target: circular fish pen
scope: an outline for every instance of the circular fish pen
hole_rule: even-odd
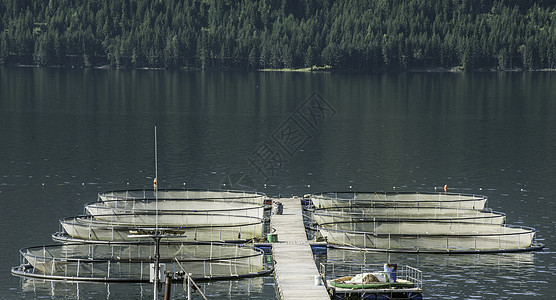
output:
[[[473,194],[404,192],[380,193],[374,192],[326,192],[310,196],[314,209],[309,209],[313,223],[317,225],[317,230],[330,244],[342,247],[393,252],[459,253],[514,252],[536,250],[545,246],[535,241],[536,232],[534,228],[506,225],[506,215],[486,208],[487,197]]]
[[[98,193],[98,201],[103,201],[118,200],[122,201],[127,200],[162,200],[166,199],[183,200],[225,200],[231,202],[241,202],[254,203],[262,205],[269,199],[264,193],[229,190],[190,189],[159,189],[155,191],[151,189],[138,189],[136,190],[117,190]]]
[[[39,246],[20,249],[21,265],[11,269],[12,275],[55,280],[112,282],[148,282],[150,278],[150,271],[151,265],[154,261],[155,247],[153,243],[145,243],[123,244],[111,243],[113,244],[71,244]],[[165,243],[161,242],[159,246],[161,269],[175,272],[181,270],[180,264],[191,274],[195,281],[233,279],[265,275],[272,272],[272,267],[264,265],[264,254],[263,250],[244,245],[236,244],[208,243]]]
[[[447,221],[469,223],[494,224],[505,225],[506,216],[504,213],[487,210],[480,211],[469,209],[465,209],[434,207],[401,207],[332,207],[309,210],[314,221],[319,224],[338,222],[351,222],[375,220],[391,220],[438,221]]]
[[[492,224],[468,223],[445,221],[401,220],[368,220],[360,222],[339,222],[318,224],[319,231],[328,243],[344,247],[377,251],[427,253],[482,253],[530,251],[539,249],[544,246],[535,242],[535,229],[530,227]]]
[[[309,195],[315,208],[344,207],[426,207],[435,207],[482,210],[484,209],[487,201],[487,197],[479,195],[452,193],[428,192],[327,192]]]
[[[213,213],[222,214],[247,216],[260,218],[264,218],[264,205],[258,203],[238,201],[231,201],[220,199],[122,199],[118,200],[107,200],[87,203],[85,206],[86,213],[97,216],[119,214],[129,214],[136,213],[141,214],[150,213],[158,211],[159,214],[174,214],[178,213],[189,214]]]
[[[238,216],[226,214],[202,213],[192,213],[168,212],[163,214],[152,212],[151,213],[102,215],[98,216],[86,215],[64,218],[59,221],[63,229],[72,240],[93,241],[133,241],[142,240],[133,236],[133,232],[151,230],[161,230],[169,234],[175,235],[175,237],[165,239],[184,241],[240,242],[263,236],[264,220],[260,218],[247,216]],[[65,241],[66,235],[57,233],[53,236],[56,240]]]

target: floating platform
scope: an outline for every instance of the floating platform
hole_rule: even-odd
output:
[[[329,299],[330,297],[324,284],[318,285],[314,283],[319,283],[320,275],[313,258],[313,253],[306,234],[302,214],[301,199],[297,198],[284,198],[279,200],[283,206],[283,210],[282,214],[274,214],[271,218],[271,227],[276,230],[274,233],[277,238],[276,242],[272,243],[272,252],[275,263],[274,267],[275,277],[278,293],[281,299],[302,299],[306,300],[315,299]]]

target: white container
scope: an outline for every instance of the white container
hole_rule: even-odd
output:
[[[314,278],[314,285],[317,286],[321,286],[323,285],[323,281],[321,275],[315,275]]]
[[[164,276],[166,269],[166,264],[162,263],[159,263],[159,273],[158,280],[160,281]],[[150,281],[151,283],[154,282],[155,278],[155,265],[156,264],[152,263],[150,265]]]

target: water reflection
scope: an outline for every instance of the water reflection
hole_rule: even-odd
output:
[[[29,278],[21,278],[20,282],[21,286],[21,295],[27,297],[43,297],[47,295],[53,298],[70,299],[152,299],[153,295],[152,284],[106,283],[84,283],[61,281],[53,281]],[[270,299],[274,293],[274,278],[271,276],[248,278],[240,280],[236,280],[212,282],[197,282],[198,286],[208,298],[219,299]],[[172,299],[183,299],[187,297],[187,293],[182,283],[172,284]],[[199,293],[193,292],[193,299],[202,299]],[[163,289],[159,296],[163,298]]]
[[[427,262],[432,262],[431,265],[441,265],[447,267],[485,267],[487,266],[499,268],[509,268],[518,265],[534,265],[535,252],[511,253],[489,254],[476,254],[454,255],[432,254],[407,254],[397,253],[375,252],[357,251],[337,249],[329,249],[326,257],[328,261],[347,261],[357,263],[374,263],[382,261],[391,261],[400,260],[404,263],[411,264],[416,262],[427,266]]]
[[[367,252],[336,249],[329,249],[325,255],[316,255],[317,263],[323,262],[336,263],[345,262],[363,264],[379,264],[389,262],[408,265],[420,269],[423,273],[423,294],[428,298],[458,299],[484,295],[490,297],[501,298],[523,296],[535,296],[540,295],[542,285],[548,284],[550,276],[543,280],[539,277],[535,262],[537,252],[518,253],[486,254],[446,255],[442,254],[412,254]],[[523,285],[533,288],[530,290],[524,290]],[[455,291],[454,286],[459,286]]]
[[[336,109],[337,115],[332,119],[270,179],[266,188],[259,184],[254,188],[271,195],[297,195],[326,191],[367,191],[418,190],[429,191],[446,184],[455,191],[482,194],[489,197],[489,207],[508,213],[508,222],[533,226],[548,248],[556,243],[555,223],[556,133],[556,75],[546,72],[432,74],[426,73],[354,75],[334,74],[121,71],[8,68],[0,67],[0,119],[4,128],[0,133],[0,199],[4,206],[0,213],[7,240],[0,248],[5,257],[1,264],[3,271],[18,263],[18,248],[51,243],[50,234],[58,229],[58,219],[82,210],[82,204],[93,200],[98,192],[115,189],[151,187],[153,174],[152,127],[159,127],[159,184],[166,187],[217,188],[230,175],[249,168],[247,159],[312,92],[317,91]],[[533,295],[553,296],[556,284],[556,254],[547,251],[530,254],[452,256],[390,255],[397,261],[425,270],[425,296],[429,298],[462,298],[466,297],[517,298]],[[14,298],[17,279],[4,271],[0,278],[0,298]],[[364,254],[369,262],[388,260],[388,254]],[[22,295],[30,298],[50,295],[47,287],[46,294]],[[120,288],[110,285],[110,294]],[[226,296],[227,285],[220,294]]]

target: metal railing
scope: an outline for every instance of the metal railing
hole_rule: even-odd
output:
[[[98,201],[113,200],[127,200],[142,199],[146,200],[165,199],[200,200],[227,200],[231,201],[236,200],[241,200],[245,202],[252,202],[261,203],[268,197],[263,193],[232,190],[220,190],[198,189],[158,189],[156,195],[153,189],[137,189],[135,190],[118,190],[102,192],[98,194]]]
[[[482,212],[474,210],[451,208],[391,208],[375,208],[371,209],[355,208],[331,208],[327,209],[316,209],[312,211],[312,218],[319,223],[346,222],[400,222],[404,221],[413,222],[449,222],[487,224],[496,224],[500,225],[505,223],[506,217],[504,213],[489,211]]]
[[[155,229],[155,217],[159,227],[169,231],[174,231],[182,236],[177,238],[184,241],[240,241],[255,238],[263,235],[264,219],[256,217],[209,213],[196,214],[192,213],[177,213],[155,214],[116,214],[96,216],[86,215],[62,218],[60,224],[70,237],[85,240],[95,240],[116,241],[135,240],[128,237],[130,230],[146,229]]]
[[[316,208],[327,207],[341,206],[362,207],[383,206],[398,207],[445,207],[473,209],[480,210],[484,209],[488,198],[482,195],[452,193],[430,192],[329,192],[325,192],[311,195],[310,198],[315,202],[319,202],[320,205],[315,204]]]
[[[11,269],[14,275],[52,279],[80,281],[122,282],[149,282],[149,267],[153,260],[153,245],[140,244],[136,245],[123,244],[115,245],[65,244],[67,245],[53,245],[24,248],[20,250],[21,260],[20,266]],[[211,280],[230,279],[255,276],[265,274],[271,269],[264,265],[264,251],[256,248],[242,245],[209,243],[201,244],[188,244],[172,243],[163,245],[171,245],[175,247],[163,253],[160,260],[166,270],[175,272],[181,270],[180,264],[185,266],[195,280]]]
[[[443,233],[429,233],[425,231],[421,233],[385,232],[376,232],[333,228],[333,223],[330,228],[319,224],[318,228],[321,234],[326,238],[329,243],[348,247],[380,251],[399,252],[444,253],[481,253],[518,252],[536,250],[545,246],[535,242],[535,229],[530,227],[506,225],[502,226],[494,226],[500,229],[494,232],[480,231],[459,233],[448,230]]]
[[[156,200],[148,199],[138,199],[132,200],[127,199],[123,200],[109,200],[85,203],[85,210],[86,214],[96,215],[119,214],[129,213],[142,214],[159,212],[157,214],[175,214],[179,213],[186,214],[197,214],[212,213],[262,217],[265,207],[263,204],[237,201],[232,202],[219,199],[186,200],[180,199],[161,199],[155,204]]]

